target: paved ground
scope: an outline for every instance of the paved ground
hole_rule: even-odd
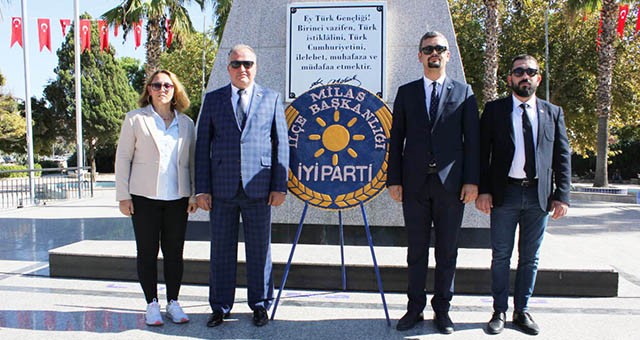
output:
[[[276,320],[259,329],[252,325],[250,311],[246,304],[246,290],[239,289],[232,318],[213,330],[205,326],[208,311],[207,286],[184,286],[181,292],[181,302],[192,321],[186,325],[167,324],[156,328],[145,327],[143,319],[144,303],[139,285],[133,282],[98,281],[49,278],[46,251],[62,240],[69,239],[68,243],[93,235],[103,233],[109,235],[110,222],[119,218],[112,190],[97,190],[95,198],[37,207],[0,211],[0,239],[14,246],[0,246],[0,339],[155,339],[178,338],[217,339],[425,339],[446,337],[452,339],[475,339],[479,338],[522,339],[530,338],[509,325],[501,335],[491,336],[482,331],[491,313],[491,300],[489,296],[455,296],[451,315],[456,325],[456,332],[448,336],[437,334],[430,320],[430,313],[426,313],[427,320],[411,331],[401,332],[387,326],[379,294],[351,292],[287,291],[277,311]],[[640,339],[640,219],[640,206],[620,203],[574,202],[567,218],[551,223],[546,236],[575,254],[588,254],[620,271],[619,296],[614,298],[586,298],[534,297],[531,302],[531,313],[543,329],[538,339]],[[404,311],[406,297],[402,294],[385,294],[393,327]],[[57,222],[56,228],[42,227],[41,221]]]

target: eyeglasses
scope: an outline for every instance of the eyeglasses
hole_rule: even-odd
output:
[[[229,65],[233,68],[236,69],[240,68],[240,66],[244,66],[246,70],[247,69],[251,69],[254,64],[254,61],[247,61],[233,60],[235,61],[230,61]]]
[[[522,77],[525,73],[529,76],[532,77],[538,74],[538,69],[532,68],[525,68],[527,69],[520,67],[517,68],[512,70],[511,73],[511,74],[516,76],[517,77]]]
[[[174,85],[170,83],[163,83],[155,82],[148,85],[155,91],[159,91],[163,88],[165,89],[163,90],[169,91],[174,88]]]
[[[442,45],[437,45],[431,46],[433,45],[427,45],[429,46],[425,46],[420,49],[421,52],[426,55],[431,55],[434,50],[439,54],[440,54],[447,50],[447,47]]]

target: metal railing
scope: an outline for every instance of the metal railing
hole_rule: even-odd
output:
[[[45,204],[50,201],[57,200],[77,199],[89,197],[93,197],[94,189],[94,180],[91,178],[90,167],[72,167],[68,168],[51,168],[28,170],[8,170],[0,171],[0,208],[21,208],[27,206]],[[10,177],[6,174],[17,174],[21,177]],[[78,176],[78,168],[80,170],[81,176]]]

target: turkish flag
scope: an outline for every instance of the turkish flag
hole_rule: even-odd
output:
[[[173,33],[171,29],[171,24],[170,19],[166,19],[166,30],[167,34],[166,39],[167,48],[169,48],[171,45],[173,38]]]
[[[13,17],[12,20],[12,25],[11,42],[10,47],[14,47],[12,46],[17,42],[22,48],[22,21],[21,17]]]
[[[625,5],[619,5],[619,12],[618,23],[617,32],[620,37],[623,37],[624,29],[624,28],[629,10],[629,5],[627,4],[623,4]]]
[[[142,23],[142,20],[138,21],[140,22],[134,22],[133,25],[134,33],[134,37],[135,49],[137,49],[141,44]]]
[[[637,20],[635,30],[635,34],[637,34],[640,30],[640,5],[638,5],[638,9]]]
[[[47,47],[51,51],[51,43],[50,24],[50,20],[47,18],[37,18],[38,28],[38,32],[40,51],[42,51],[43,47]]]
[[[70,24],[70,19],[60,19],[60,22],[62,30],[62,35],[63,37],[66,36],[66,30],[67,28]]]
[[[104,20],[98,20],[99,39],[100,45],[100,51],[103,51],[106,47],[107,51],[109,51],[108,34],[108,26],[106,21]]]
[[[86,49],[90,49],[91,41],[91,20],[87,19],[81,19],[80,22],[80,33],[81,49],[83,53]]]

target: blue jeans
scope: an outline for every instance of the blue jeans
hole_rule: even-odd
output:
[[[540,208],[536,186],[526,188],[516,185],[508,184],[505,189],[504,202],[502,206],[493,208],[490,217],[491,225],[492,261],[491,265],[493,305],[495,312],[506,312],[508,308],[510,261],[514,245],[516,227],[519,223],[518,263],[514,289],[514,309],[519,312],[525,312],[528,308],[528,301],[534,290],[539,258],[539,251],[543,238],[548,219],[548,213]]]

